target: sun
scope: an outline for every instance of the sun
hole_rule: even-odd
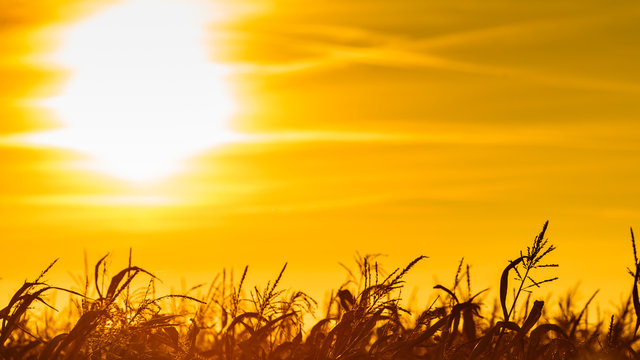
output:
[[[117,4],[70,27],[63,37],[63,43],[53,57],[53,61],[70,70],[71,76],[60,94],[45,101],[46,106],[52,108],[64,126],[58,130],[32,135],[32,142],[77,150],[91,156],[92,160],[88,167],[128,180],[143,181],[164,177],[179,171],[184,159],[203,150],[232,139],[234,135],[229,129],[228,122],[235,106],[224,77],[228,69],[209,60],[210,47],[207,43],[207,27],[214,13],[206,1],[184,0],[129,0]]]

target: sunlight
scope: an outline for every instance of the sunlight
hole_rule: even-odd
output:
[[[71,76],[60,95],[45,100],[45,105],[53,109],[65,126],[55,131],[33,134],[30,138],[30,142],[73,149],[89,155],[95,160],[86,167],[128,180],[145,181],[170,175],[180,170],[182,160],[207,148],[234,140],[234,133],[229,130],[227,122],[234,109],[234,104],[224,81],[225,67],[209,62],[206,27],[216,12],[203,1],[185,0],[130,0],[116,5],[88,19],[72,26],[64,36],[64,43],[54,56],[53,61],[70,70]]]

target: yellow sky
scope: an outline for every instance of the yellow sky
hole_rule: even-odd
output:
[[[132,0],[107,3],[80,1],[1,2],[0,7],[0,220],[2,259],[0,289],[10,289],[37,273],[53,258],[61,257],[53,278],[68,281],[67,272],[81,272],[83,248],[96,260],[110,250],[122,264],[131,245],[138,264],[167,278],[208,279],[224,266],[239,269],[248,263],[256,281],[275,275],[285,261],[289,262],[287,282],[321,296],[324,289],[339,285],[344,276],[337,262],[350,262],[355,252],[388,254],[389,267],[402,265],[422,253],[431,257],[415,269],[410,285],[427,289],[434,285],[433,273],[448,284],[462,255],[474,266],[476,287],[497,286],[499,272],[521,247],[527,245],[547,218],[551,221],[549,237],[559,247],[554,259],[560,264],[558,288],[565,289],[582,280],[585,294],[600,287],[613,300],[631,287],[624,268],[632,263],[628,226],[640,226],[640,102],[640,46],[640,5],[633,1],[556,1],[552,2],[383,0],[351,1],[297,1],[231,0],[212,2],[210,21],[203,26],[202,48],[207,58],[223,72],[214,81],[224,89],[224,97],[212,100],[234,105],[224,124],[241,140],[215,143],[175,159],[182,170],[160,178],[135,182],[92,168],[90,154],[62,146],[36,145],[18,140],[43,131],[75,126],[84,119],[69,120],[40,101],[63,94],[82,72],[49,59],[69,42],[64,30]],[[129,91],[132,80],[115,67],[109,69],[114,92]],[[163,116],[169,130],[199,115]],[[187,79],[208,91],[200,77],[181,76],[192,66],[175,67],[176,79]],[[146,93],[147,103],[164,110],[164,100],[143,89],[124,94]],[[184,25],[177,12],[162,23],[177,33]],[[112,102],[104,106],[120,113],[119,127],[128,127],[127,112]],[[151,7],[139,16],[140,30],[160,11]],[[157,56],[160,71],[172,74],[170,59]],[[162,37],[153,42],[174,45],[194,40]],[[172,150],[172,138],[140,136],[139,143],[164,140]],[[94,46],[103,50],[110,38],[106,35]],[[204,130],[177,134],[186,137],[207,134]],[[104,112],[86,122],[94,128]],[[154,121],[132,126],[154,129]]]

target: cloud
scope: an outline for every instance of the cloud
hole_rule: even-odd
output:
[[[458,55],[445,54],[447,49],[464,49],[469,46],[476,47],[506,43],[505,53],[520,51],[517,45],[521,40],[550,42],[560,33],[570,33],[603,26],[627,18],[633,18],[633,12],[627,14],[624,7],[602,12],[570,16],[536,19],[481,27],[465,30],[453,30],[431,36],[419,36],[389,31],[374,30],[364,27],[300,25],[294,31],[287,29],[277,29],[261,34],[258,29],[231,30],[242,34],[229,35],[239,38],[263,37],[274,43],[298,48],[307,56],[296,56],[275,62],[249,61],[231,62],[236,73],[255,75],[284,75],[364,64],[386,67],[439,70],[480,75],[520,82],[560,88],[614,92],[636,93],[640,91],[640,84],[632,80],[613,79],[586,71],[570,74],[559,69],[528,65],[524,62],[509,63],[499,58],[476,60]],[[590,60],[577,58],[568,61],[581,62]],[[495,53],[499,46],[486,53]],[[521,55],[526,60],[526,54]]]
[[[419,40],[411,41],[387,34],[373,32],[355,28],[329,27],[302,28],[301,34],[307,34],[309,38],[300,37],[300,32],[292,38],[283,36],[276,40],[283,42],[293,43],[316,56],[275,63],[271,62],[237,62],[232,64],[235,70],[240,73],[281,74],[346,65],[356,63],[365,63],[384,66],[399,67],[423,67],[443,69],[475,73],[500,73],[502,69],[447,58],[415,49],[420,44]],[[313,38],[322,33],[327,38],[322,40]]]

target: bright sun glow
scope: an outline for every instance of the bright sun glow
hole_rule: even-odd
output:
[[[227,128],[227,121],[235,108],[224,81],[225,67],[209,62],[206,29],[214,11],[203,2],[192,0],[128,0],[71,27],[65,35],[63,44],[53,61],[71,70],[72,74],[60,95],[46,100],[46,105],[52,108],[64,124],[64,128],[50,132],[35,134],[30,138],[32,142],[74,149],[92,156],[95,160],[90,167],[124,179],[144,181],[169,175],[179,170],[182,160],[209,147],[233,140],[234,134]]]

